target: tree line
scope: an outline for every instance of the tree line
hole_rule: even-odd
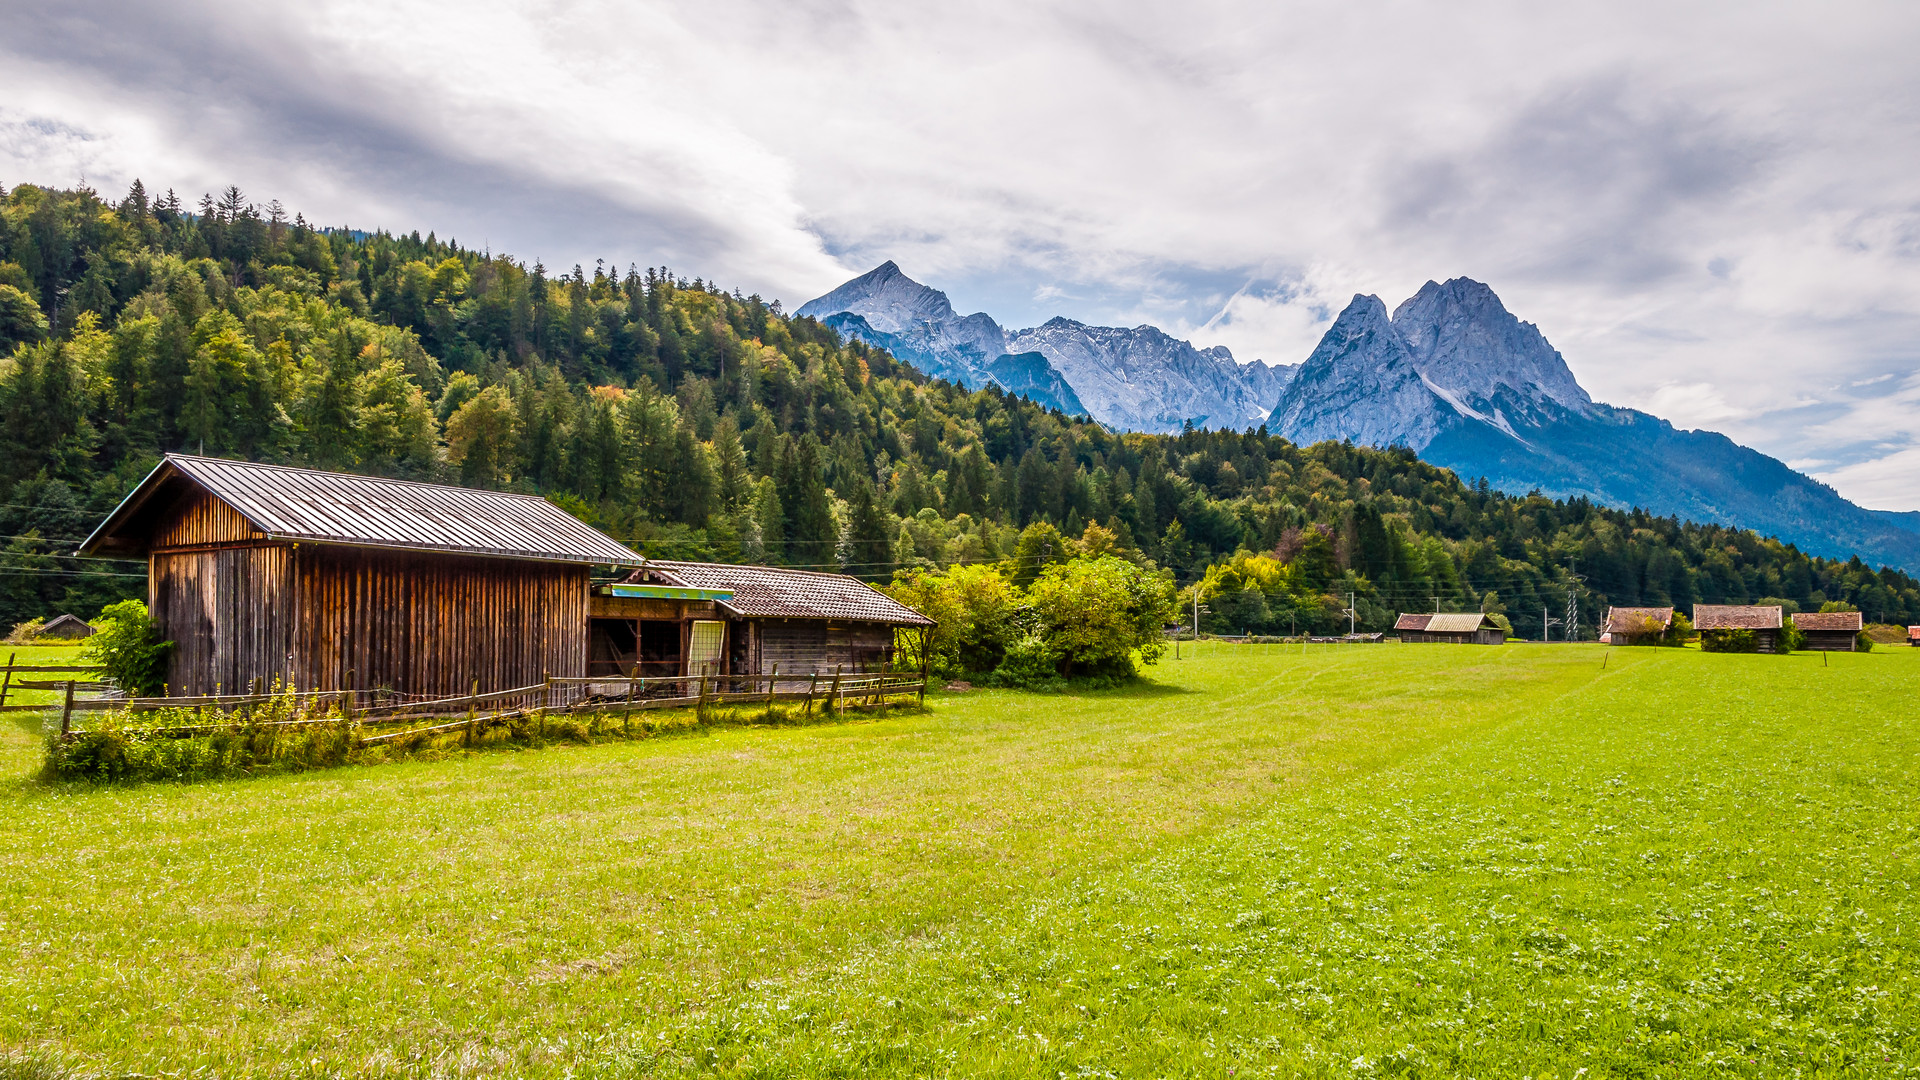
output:
[[[84,616],[144,588],[142,567],[73,558],[73,547],[166,452],[199,453],[538,493],[651,555],[845,570],[872,579],[958,565],[998,565],[1010,575],[1030,576],[1097,527],[1119,558],[1172,574],[1213,631],[1382,629],[1402,610],[1497,610],[1529,637],[1573,606],[1582,635],[1591,638],[1607,605],[1782,600],[1804,609],[1845,601],[1886,622],[1920,622],[1920,583],[1898,570],[1812,557],[1752,532],[1531,495],[1508,496],[1420,461],[1411,451],[1326,443],[1302,448],[1261,430],[1125,434],[989,389],[968,392],[763,299],[656,268],[549,268],[428,236],[320,226],[231,188],[188,205],[135,183],[122,199],[23,184],[0,193],[0,623],[69,610]]]

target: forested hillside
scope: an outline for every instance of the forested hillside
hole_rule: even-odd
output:
[[[428,237],[321,228],[231,190],[189,208],[136,186],[121,201],[21,184],[0,198],[0,623],[71,610],[90,617],[106,601],[142,591],[142,566],[72,559],[75,545],[165,451],[185,451],[537,492],[651,554],[840,568],[881,580],[902,567],[1005,561],[1016,571],[1064,550],[1038,522],[1073,538],[1103,524],[1122,553],[1202,586],[1216,630],[1346,629],[1346,594],[1354,594],[1362,628],[1388,626],[1396,610],[1504,609],[1521,635],[1539,636],[1542,604],[1561,616],[1573,587],[1588,638],[1606,604],[1737,602],[1776,596],[1805,608],[1843,600],[1878,620],[1920,623],[1920,583],[1898,572],[1811,558],[1751,533],[1489,491],[1401,452],[1291,444],[1263,432],[1120,435],[992,390],[968,394],[771,303],[657,270],[575,267],[561,273]]]

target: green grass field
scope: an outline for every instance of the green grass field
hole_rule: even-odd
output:
[[[52,787],[33,781],[38,739],[17,724],[0,741],[5,811],[0,823],[0,1037],[17,1075],[848,1076],[1348,1076],[1609,1077],[1906,1075],[1920,1066],[1915,895],[1920,839],[1920,649],[1837,656],[1728,656],[1576,646],[1206,646],[1131,691],[1052,697],[988,691],[935,697],[930,715],[470,756],[192,786]]]

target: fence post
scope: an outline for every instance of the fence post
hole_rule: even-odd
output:
[[[836,715],[844,715],[844,703],[839,696],[842,679],[842,671],[843,665],[836,665],[834,676],[829,694],[830,702],[830,707]]]
[[[810,715],[813,706],[815,693],[817,689],[818,671],[814,670],[810,674],[809,687],[803,709],[803,715]]]
[[[930,653],[932,628],[922,628],[921,635],[921,684],[918,696],[917,706],[923,708],[927,689],[927,685],[930,679]]]
[[[61,719],[61,736],[67,736],[70,732],[70,723],[74,697],[75,681],[70,679],[66,681],[63,709]]]
[[[771,673],[769,677],[769,689],[767,699],[767,708],[770,714],[774,704],[777,687],[778,665],[776,662],[772,667]]]
[[[13,674],[13,668],[17,652],[9,654],[4,682],[0,682],[0,707],[4,707],[9,690]]]
[[[475,727],[479,681],[476,677],[472,682],[467,712],[466,739],[467,744],[471,745]]]

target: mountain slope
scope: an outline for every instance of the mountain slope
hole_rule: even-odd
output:
[[[1199,349],[1154,327],[1095,327],[1058,317],[1039,327],[1009,334],[985,313],[959,316],[944,293],[911,280],[891,260],[800,307],[796,314],[815,317],[845,334],[885,349],[930,373],[973,388],[992,383],[1064,411],[1084,411],[1101,422],[1120,429],[1161,433],[1177,432],[1187,423],[1206,428],[1242,430],[1262,423],[1298,368],[1256,362],[1242,365],[1223,347]],[[1006,366],[1002,356],[1035,353],[1048,370],[1043,371],[1030,360]],[[1001,371],[1017,372],[1018,388],[999,376]]]
[[[1842,559],[1854,554],[1888,565],[1920,567],[1920,534],[1849,502],[1831,488],[1714,432],[1678,430],[1657,416],[1594,403],[1538,329],[1513,317],[1486,285],[1463,278],[1440,284],[1429,282],[1387,319],[1377,297],[1357,297],[1337,319],[1269,419],[1269,429],[1297,442],[1352,439],[1356,444],[1409,446],[1427,460],[1514,493],[1536,490],[1557,498],[1583,497],[1614,508],[1636,507],[1695,521],[1734,525],[1777,536],[1811,553]]]

